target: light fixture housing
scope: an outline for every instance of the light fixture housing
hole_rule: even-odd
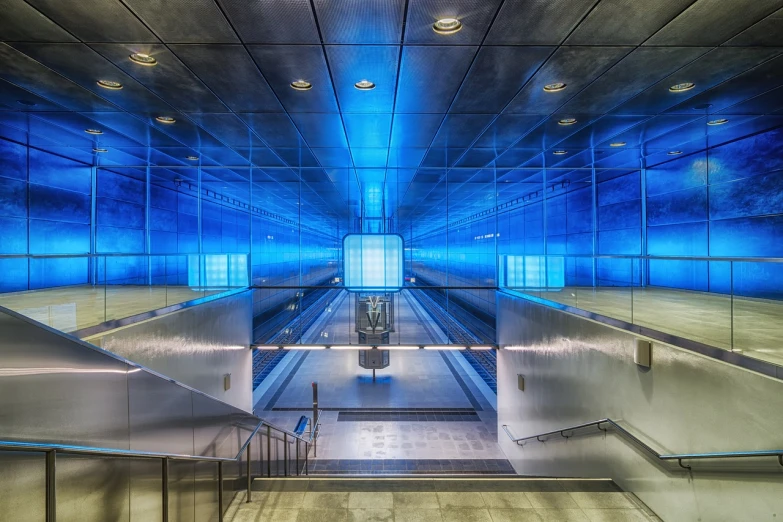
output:
[[[103,153],[108,152],[108,149],[102,148],[93,148],[93,152],[98,153]]]
[[[320,350],[328,348],[326,345],[287,345],[282,348],[288,350]]]
[[[666,153],[671,156],[678,155],[682,154],[682,151],[678,150],[672,150],[674,151],[670,151]]]
[[[124,86],[119,82],[108,80],[98,80],[96,83],[103,88],[111,90],[121,90]]]
[[[722,125],[726,123],[728,123],[729,120],[725,118],[718,118],[720,119],[711,120],[707,122],[707,125],[711,126],[715,126]]]
[[[309,82],[304,80],[296,80],[292,82],[291,82],[290,86],[295,90],[302,91],[306,91],[311,89],[313,85]]]
[[[155,121],[166,124],[172,124],[176,122],[176,119],[172,117],[168,116],[157,116]]]
[[[490,345],[477,345],[475,346],[468,346],[469,350],[480,351],[494,350],[494,347]]]
[[[628,145],[626,144],[628,143],[620,141],[622,142],[614,142],[610,143],[610,147],[622,147]]]
[[[186,159],[192,161],[196,161],[200,159],[198,158],[200,157],[191,155],[192,156],[187,156]]]
[[[563,126],[572,125],[578,122],[575,118],[563,118],[558,121],[558,124]]]
[[[103,131],[98,129],[88,128],[84,130],[86,131],[85,132],[92,135],[102,135],[103,133]]]
[[[29,107],[35,106],[38,105],[34,102],[27,100],[22,100],[17,100],[17,103],[21,105]]]
[[[374,89],[377,86],[372,82],[368,80],[364,79],[355,83],[354,85],[356,89],[365,91]]]
[[[669,91],[675,93],[683,92],[688,91],[694,88],[695,84],[691,82],[685,82],[681,83],[675,84],[669,87]]]
[[[457,345],[443,344],[445,345],[427,345],[423,346],[423,350],[464,350],[468,347],[465,346]]]
[[[153,66],[157,64],[157,60],[153,57],[147,54],[143,53],[134,53],[129,56],[130,60],[137,64],[145,66]]]
[[[552,152],[554,153],[552,154],[557,155],[566,155],[568,152],[564,150],[556,150]]]
[[[443,18],[436,21],[433,25],[433,30],[437,33],[441,35],[448,35],[456,33],[462,29],[462,23],[458,19],[454,18]]]
[[[554,83],[548,84],[543,87],[543,90],[550,93],[557,92],[561,91],[565,89],[567,85],[568,84],[560,82],[556,82]]]

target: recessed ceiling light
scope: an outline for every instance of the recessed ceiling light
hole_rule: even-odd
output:
[[[304,80],[297,80],[290,83],[291,87],[296,90],[304,91],[309,90],[313,87],[311,83]]]
[[[719,119],[712,120],[707,122],[707,125],[714,126],[721,125],[726,123],[730,120],[723,118],[721,118]]]
[[[456,33],[462,29],[462,23],[458,19],[454,18],[444,18],[436,21],[433,25],[433,30],[437,33],[443,35],[448,35]]]
[[[153,66],[157,64],[157,60],[153,57],[147,54],[143,53],[134,53],[129,56],[131,61],[138,64],[146,66]]]
[[[685,82],[670,86],[669,89],[670,92],[683,92],[688,91],[694,88],[696,84],[689,82]]]
[[[557,155],[566,155],[567,153],[567,151],[563,150],[556,150],[552,152],[554,153],[552,154]]]
[[[176,121],[173,117],[167,116],[157,116],[156,119],[159,122],[166,124],[171,124],[175,122]]]
[[[100,135],[104,132],[98,129],[87,128],[89,129],[85,129],[85,132],[89,134],[96,135]]]
[[[108,152],[108,149],[102,148],[93,148],[93,152],[98,153],[103,153]]]
[[[199,158],[200,157],[191,155],[192,156],[187,156],[186,159],[191,161],[195,161],[199,159]]]
[[[543,87],[544,92],[556,92],[561,91],[565,89],[567,84],[561,82],[557,82],[557,83],[548,84]]]
[[[123,88],[122,84],[118,82],[109,80],[100,80],[96,82],[100,86],[107,89],[114,90],[119,90]]]
[[[563,118],[565,119],[560,119],[558,122],[559,125],[572,125],[576,123],[578,121],[574,118]]]
[[[17,100],[17,103],[22,105],[25,106],[35,106],[38,105],[34,102],[27,100]]]
[[[682,151],[676,150],[672,150],[674,151],[670,151],[666,154],[671,155],[678,155],[682,154]]]
[[[371,90],[375,88],[375,84],[372,82],[365,79],[355,83],[355,88],[359,89],[360,90]]]
[[[622,147],[626,145],[628,143],[624,142],[612,142],[611,144],[610,142],[610,147]]]

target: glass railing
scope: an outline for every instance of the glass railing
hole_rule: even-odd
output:
[[[0,305],[59,330],[70,333],[111,321],[116,321],[206,297],[249,286],[249,266],[247,254],[224,253],[216,254],[126,255],[119,254],[95,255],[0,256]]]
[[[725,258],[630,256],[500,255],[498,269],[500,290],[520,293],[656,330],[664,333],[783,365],[783,258]]]

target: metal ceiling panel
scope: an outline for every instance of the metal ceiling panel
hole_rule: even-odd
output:
[[[406,148],[429,147],[443,119],[443,115],[439,114],[396,114],[393,119],[391,147],[398,148]]]
[[[485,43],[491,45],[555,45],[561,43],[595,4],[597,0],[506,0],[490,30]]]
[[[675,105],[682,100],[689,98],[754,67],[778,54],[779,50],[771,48],[738,48],[727,47],[715,49],[711,51],[667,77],[637,96],[613,110],[614,113],[629,114],[658,114]],[[669,91],[669,86],[686,82],[691,82],[695,84],[694,88],[683,93],[673,93]]]
[[[347,147],[348,145],[342,119],[340,114],[295,113],[294,113],[290,115],[302,136],[310,147]]]
[[[453,165],[458,168],[474,168],[483,167],[490,163],[498,155],[498,151],[495,149],[471,148],[464,153]]]
[[[83,112],[82,115],[97,123],[99,128],[109,128],[131,138],[142,145],[150,147],[176,147],[184,145],[170,136],[152,127],[143,119],[125,112]]]
[[[560,47],[546,62],[516,96],[504,111],[511,113],[536,114],[550,114],[614,65],[632,50],[628,47],[610,47]],[[543,86],[555,83],[566,83],[565,90],[554,92],[544,92]]]
[[[502,114],[493,122],[475,143],[475,147],[491,148],[497,150],[502,151],[514,144],[520,138],[529,132],[543,120],[542,116],[534,115]]]
[[[283,112],[282,106],[256,65],[244,47],[239,45],[169,45],[170,48],[184,64],[196,74],[207,87],[215,93],[227,107],[236,112]]]
[[[111,111],[117,108],[91,92],[87,91],[70,81],[16,50],[5,44],[0,43],[0,78],[69,109],[83,111]]]
[[[374,112],[389,113],[393,110],[400,46],[368,46],[342,45],[325,47],[341,111],[346,112]],[[376,85],[372,90],[359,90],[354,86],[360,80],[369,80]]]
[[[81,43],[53,44],[20,43],[14,45],[20,51],[89,91],[115,105],[129,111],[170,111],[172,108],[130,76],[126,74],[105,58],[86,45]],[[119,82],[124,86],[121,90],[110,90],[102,88],[97,84],[97,80],[107,80]]]
[[[441,148],[452,147],[469,147],[473,142],[481,133],[495,116],[492,114],[448,114],[442,124],[435,138],[432,143],[432,146]]]
[[[237,115],[230,113],[211,113],[207,114],[194,114],[190,116],[192,120],[227,146],[249,148],[266,146],[263,142]]]
[[[2,17],[0,17],[0,41],[25,41],[48,42],[66,42],[78,40],[23,0],[4,0],[2,8]]]
[[[558,143],[586,127],[591,123],[591,119],[588,115],[568,113],[560,113],[551,116],[542,122],[534,129],[513,145],[514,148],[539,148],[544,150]],[[577,120],[576,123],[569,125],[562,125],[558,122],[567,117],[573,117]]]
[[[60,143],[77,146],[83,145],[84,139],[98,146],[139,146],[139,143],[123,134],[108,128],[101,128],[104,134],[95,136],[85,133],[83,129],[97,126],[95,122],[81,114],[70,112],[56,112],[54,113],[36,113],[30,121],[30,131],[37,134],[46,135],[54,130],[52,127],[39,131],[36,127],[42,124],[40,120],[57,126],[71,133],[74,137]]]
[[[369,168],[385,168],[388,162],[388,148],[352,148],[351,153],[356,169]]]
[[[315,44],[320,42],[318,31],[310,5],[310,0],[255,0],[251,2],[244,0],[218,0],[233,26],[245,43],[274,44]]]
[[[84,42],[135,42],[150,43],[159,41],[151,31],[130,11],[119,0],[80,0],[76,2],[66,2],[59,0],[27,0],[30,4]]]
[[[732,46],[783,46],[783,8],[782,8],[755,24],[728,41],[725,45]]]
[[[742,114],[770,114],[776,111],[783,109],[783,87],[780,87],[763,94],[734,105],[719,112]]]
[[[244,113],[239,115],[250,127],[259,136],[271,147],[286,147],[293,148],[305,145],[297,129],[286,114],[272,113]]]
[[[160,38],[167,43],[235,43],[239,41],[233,30],[223,14],[213,0],[166,0],[162,2],[158,0],[124,0],[125,4]]]
[[[489,26],[502,0],[409,0],[408,15],[406,22],[405,37],[406,44],[464,45],[476,45],[482,42]],[[459,32],[448,35],[437,34],[433,29],[433,25],[438,19],[455,18],[462,22],[462,28]]]
[[[337,2],[330,0],[313,0],[324,43],[329,44],[400,44],[405,6],[405,0],[344,0]]]
[[[421,163],[428,150],[424,148],[390,148],[388,156],[388,167],[393,168],[409,168],[418,167]]]
[[[35,94],[29,91],[12,84],[4,80],[0,80],[0,104],[7,106],[1,110],[6,110],[18,112],[28,112],[45,111],[64,110],[64,107]]]
[[[334,91],[322,48],[318,46],[255,46],[248,46],[252,56],[287,111],[292,112],[338,112]],[[304,91],[299,91],[292,88],[291,81],[304,80],[312,83],[312,89]]]
[[[686,9],[695,0],[658,0],[654,2],[640,2],[636,0],[602,0],[596,6],[565,41],[565,45],[639,45]]]
[[[676,18],[651,37],[644,45],[697,46],[720,45],[760,20],[781,8],[780,0],[698,0]]]
[[[606,73],[600,77],[559,109],[560,112],[567,113],[603,114],[651,86],[709,50],[710,49],[698,48],[638,48],[623,59]]]
[[[373,147],[381,147],[385,148],[389,147],[391,126],[391,114],[344,114],[343,119],[348,142],[351,148],[358,147],[366,148]]]
[[[680,128],[695,120],[700,118],[701,114],[693,114],[691,115],[662,115],[654,117],[644,121],[639,124],[628,129],[620,132],[611,138],[615,141],[621,141],[626,142],[628,147],[637,147],[644,144],[648,141],[667,133],[675,133]]]
[[[529,47],[502,46],[498,47],[482,47],[479,52],[458,93],[449,112],[474,113],[497,113],[507,104],[550,54],[554,49],[550,47]]]
[[[131,61],[128,56],[135,51],[136,46],[132,44],[94,44],[90,46],[104,56],[125,72],[158,96],[168,104],[183,112],[226,112],[227,108],[172,52],[162,45],[148,46],[149,54],[153,56],[158,60],[158,64],[153,67],[141,66]]]
[[[342,168],[353,167],[353,163],[349,149],[345,148],[311,148],[312,152],[322,167]]]
[[[274,151],[288,166],[300,168],[310,168],[319,166],[318,162],[308,148],[301,147],[293,149],[283,148],[274,149]]]
[[[648,119],[648,116],[624,115],[614,115],[602,117],[590,125],[568,137],[557,144],[558,148],[587,148],[599,146],[604,142]],[[618,143],[622,141],[613,139],[612,142]]]
[[[536,149],[509,149],[501,155],[495,160],[495,164],[497,167],[508,168],[516,167],[528,161],[535,156],[540,153],[540,148]]]
[[[443,46],[404,46],[402,53],[400,74],[395,111],[413,113],[445,113],[449,107],[463,80],[477,50],[477,47]]]

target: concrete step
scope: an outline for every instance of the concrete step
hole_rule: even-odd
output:
[[[527,521],[638,522],[660,521],[657,517],[632,494],[624,492],[610,479],[573,479],[510,477],[459,477],[398,478],[380,477],[318,477],[279,479],[257,479],[253,481],[252,502],[247,502],[246,493],[241,491],[234,500],[224,520],[228,522],[245,522],[263,520],[302,522],[356,522],[363,521],[386,522],[460,522],[464,521],[485,522]]]

